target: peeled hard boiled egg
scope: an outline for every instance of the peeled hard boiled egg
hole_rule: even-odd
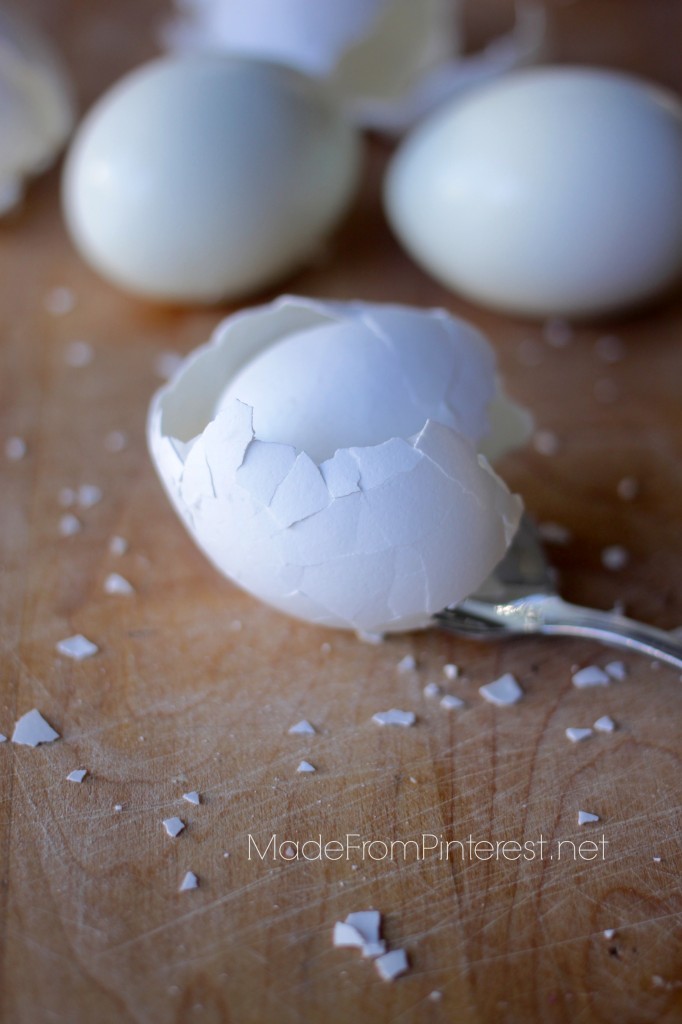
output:
[[[63,178],[63,207],[68,228],[81,255],[109,280],[136,293],[164,300],[210,302],[243,295],[272,283],[305,262],[347,209],[358,181],[360,154],[358,137],[321,86],[291,69],[235,56],[206,54],[157,60],[129,74],[100,99],[81,124],[68,155]]]
[[[198,545],[222,572],[258,598],[291,615],[317,623],[373,634],[428,626],[434,613],[474,591],[503,555],[518,525],[522,505],[490,467],[483,452],[494,456],[526,439],[529,418],[500,393],[492,348],[474,328],[440,310],[425,311],[392,305],[337,303],[286,296],[272,304],[228,317],[218,328],[209,344],[195,351],[153,399],[148,420],[148,440],[152,457],[169,497]]]
[[[682,268],[682,107],[670,93],[624,74],[580,68],[551,67],[520,72],[442,109],[410,135],[393,159],[386,181],[386,208],[394,230],[416,261],[446,285],[477,301],[517,314],[587,317],[642,303],[674,283]]]

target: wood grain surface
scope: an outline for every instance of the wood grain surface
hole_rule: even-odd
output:
[[[0,744],[0,1018],[8,1024],[79,1024],[431,1022],[673,1024],[682,1020],[681,691],[678,673],[630,655],[626,680],[581,692],[571,684],[571,666],[608,663],[616,655],[586,641],[528,640],[488,647],[433,632],[397,637],[380,646],[287,620],[232,587],[209,567],[177,522],[151,469],[143,434],[147,403],[159,383],[155,363],[163,351],[185,352],[204,340],[226,310],[164,309],[117,293],[81,263],[67,240],[58,208],[58,169],[32,184],[23,210],[0,226],[0,439],[24,437],[28,454],[18,462],[0,458],[0,732],[10,735],[17,717],[36,706],[61,734],[59,742],[36,749]],[[578,328],[567,348],[548,346],[541,325],[510,320],[459,301],[417,270],[391,237],[380,210],[380,185],[390,146],[371,140],[363,192],[350,218],[316,265],[281,286],[301,294],[446,305],[489,332],[510,392],[533,410],[539,427],[556,432],[560,449],[550,457],[531,448],[506,459],[500,470],[537,518],[566,525],[573,540],[552,550],[568,598],[604,608],[623,600],[630,614],[669,629],[682,624],[682,412],[682,293],[631,319]],[[556,58],[627,66],[682,90],[682,11],[674,0],[582,0],[550,8]],[[122,72],[153,53],[161,0],[32,0],[25,4],[59,44],[71,68],[83,109]],[[548,843],[544,860],[423,859],[249,860],[249,835],[263,846],[274,833],[283,841],[441,837]],[[410,972],[386,985],[357,951],[332,948],[331,927],[351,910],[379,908],[389,946],[408,950]],[[83,532],[61,537],[59,491],[87,482],[101,487],[102,501],[80,515]],[[481,701],[477,687],[509,670],[518,676],[526,696],[516,707],[495,709]],[[548,859],[559,840],[583,841],[605,836],[605,859]],[[80,664],[57,656],[55,642],[78,631],[97,642],[100,654]],[[618,731],[573,745],[563,736],[566,727],[590,725],[604,713],[614,717]],[[409,729],[379,729],[370,716],[389,707],[412,709],[419,720]],[[448,713],[421,693],[431,679],[466,699],[465,709]],[[508,4],[481,3],[469,12],[472,37],[509,12]],[[61,317],[47,312],[45,298],[58,285],[72,289],[76,308]],[[631,562],[617,574],[601,566],[601,550],[614,542],[629,549]],[[594,342],[610,333],[622,339],[626,355],[613,365],[600,360]],[[116,570],[137,589],[132,598],[105,595],[102,580]],[[93,362],[76,369],[64,357],[74,339],[92,344]],[[616,485],[628,475],[641,483],[635,501],[620,500]],[[313,737],[287,735],[288,728],[304,716],[319,730]],[[187,826],[177,839],[166,836],[161,821],[177,814]],[[129,435],[125,450],[109,452],[105,436],[118,429]],[[177,893],[187,869],[200,877],[199,890]],[[577,828],[579,808],[599,814],[597,826]],[[417,672],[399,674],[396,665],[406,653],[417,658]],[[113,534],[130,542],[123,557],[108,553]],[[78,766],[90,773],[80,786],[64,778]],[[441,669],[457,663],[463,678],[448,683]],[[314,776],[295,773],[302,757],[318,767]],[[203,794],[198,808],[181,799],[190,788]]]

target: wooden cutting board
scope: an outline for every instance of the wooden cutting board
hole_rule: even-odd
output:
[[[9,735],[18,716],[37,706],[62,738],[38,749],[0,744],[0,1015],[9,1024],[165,1024],[169,1022],[502,1022],[673,1022],[682,1020],[681,753],[682,692],[676,671],[625,655],[626,680],[583,692],[570,683],[573,666],[602,665],[619,656],[588,642],[527,640],[487,647],[433,632],[397,637],[378,647],[286,619],[233,588],[196,551],[165,501],[144,447],[144,421],[162,353],[187,351],[204,340],[226,310],[163,309],[116,293],[80,262],[64,235],[56,171],[32,185],[23,211],[0,226],[0,439],[25,438],[26,458],[0,461],[0,731]],[[623,600],[630,614],[668,629],[682,624],[682,413],[682,294],[634,318],[579,329],[564,349],[547,345],[541,325],[507,319],[463,303],[418,272],[392,239],[380,211],[380,182],[391,147],[371,141],[363,195],[320,262],[281,287],[301,294],[443,305],[480,325],[494,342],[509,391],[533,410],[539,428],[555,432],[560,446],[552,456],[529,449],[506,459],[500,470],[537,518],[567,526],[572,541],[552,550],[567,597],[604,608]],[[682,90],[679,4],[583,0],[552,10],[557,56],[634,68]],[[33,1],[25,5],[52,33],[70,63],[83,108],[122,72],[152,53],[161,0]],[[528,842],[534,858],[485,860],[486,846],[449,859],[382,856],[382,846],[334,860],[259,858],[273,834],[277,842],[447,841]],[[388,946],[408,950],[410,973],[387,985],[357,951],[332,948],[333,923],[370,906],[382,911]],[[83,484],[101,487],[101,502],[78,513],[84,529],[72,537],[60,536],[60,491]],[[497,709],[481,701],[477,688],[506,672],[515,672],[526,694],[520,705]],[[95,641],[101,652],[80,664],[56,655],[56,641],[79,631]],[[563,732],[609,714],[617,732],[572,745]],[[370,717],[393,706],[416,712],[415,727],[380,729]],[[430,680],[465,699],[465,709],[448,713],[421,692]],[[600,552],[608,544],[624,544],[631,560],[620,573],[603,569]],[[508,13],[508,4],[486,2],[474,12],[475,32]],[[107,596],[102,581],[115,570],[134,583],[134,597]],[[606,364],[594,344],[606,334],[622,339],[625,358]],[[57,317],[46,308],[53,288],[72,293],[74,309]],[[78,369],[67,362],[72,341],[90,343],[94,359]],[[616,489],[625,476],[640,482],[637,498],[624,502]],[[175,840],[166,835],[161,821],[177,814],[187,827]],[[317,727],[313,737],[288,735],[288,728],[304,717]],[[177,892],[188,869],[200,878],[198,891]],[[111,555],[108,542],[118,534],[130,545],[125,555]],[[578,828],[578,809],[596,812],[599,823]],[[126,432],[124,450],[111,451],[111,431]],[[396,671],[404,655],[415,656],[416,672]],[[82,785],[65,780],[79,766],[89,771]],[[313,775],[296,774],[301,758],[317,767]],[[189,789],[201,793],[200,807],[181,799]],[[460,679],[445,679],[445,664],[460,666]]]

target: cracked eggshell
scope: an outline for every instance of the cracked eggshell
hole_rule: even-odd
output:
[[[242,297],[303,266],[344,214],[356,191],[361,161],[360,138],[323,85],[289,68],[230,54],[199,54],[158,59],[129,73],[100,98],[81,123],[68,154],[63,177],[62,200],[67,227],[80,254],[107,279],[132,292],[165,301],[211,302]]]
[[[468,87],[537,58],[544,40],[544,12],[541,5],[528,0],[517,4],[515,29],[472,57],[462,58],[458,4],[453,0],[325,0],[205,0],[176,0],[177,15],[162,28],[162,43],[172,51],[189,52],[223,50],[273,60],[295,67],[314,77],[324,78],[352,115],[364,126],[395,132],[401,131],[442,100]]]
[[[47,41],[32,24],[15,12],[2,8],[0,12],[0,120],[2,127],[0,134],[0,217],[20,202],[24,188],[24,179],[41,172],[49,167],[64,143],[73,125],[74,111],[70,84],[57,56]]]
[[[496,382],[494,352],[474,327],[439,310],[425,311],[396,306],[283,297],[270,305],[235,314],[220,325],[209,343],[191,354],[151,402],[147,438],[154,463],[171,500],[195,541],[219,570],[252,594],[288,614],[325,625],[375,634],[428,626],[433,614],[473,592],[503,555],[517,527],[523,506],[492,470],[483,452],[497,455],[527,438],[530,419],[502,395]],[[504,436],[490,436],[491,423],[505,421]],[[306,373],[317,377],[319,389],[306,387]],[[267,395],[268,359],[273,370]],[[251,387],[254,405],[243,399]]]

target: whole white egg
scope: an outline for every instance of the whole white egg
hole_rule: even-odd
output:
[[[153,399],[148,422],[149,448],[163,484],[192,537],[221,572],[257,597],[291,615],[317,623],[371,634],[426,627],[435,613],[473,592],[503,555],[517,527],[523,506],[485,460],[526,439],[529,418],[503,396],[496,379],[494,354],[484,337],[468,324],[439,310],[285,297],[270,305],[237,314],[222,322],[210,343],[192,354]]]
[[[132,292],[162,300],[210,302],[239,297],[267,285],[302,265],[343,215],[355,192],[360,166],[360,142],[322,86],[292,69],[236,56],[205,54],[157,60],[128,74],[98,101],[80,126],[67,157],[63,180],[63,207],[68,229],[82,256],[107,279]]]
[[[670,286],[682,271],[682,108],[674,96],[659,88],[618,72],[580,68],[550,67],[519,72],[440,110],[408,137],[392,161],[385,185],[385,205],[394,231],[417,262],[447,286],[477,301],[509,312],[534,316],[590,317],[641,304]]]

